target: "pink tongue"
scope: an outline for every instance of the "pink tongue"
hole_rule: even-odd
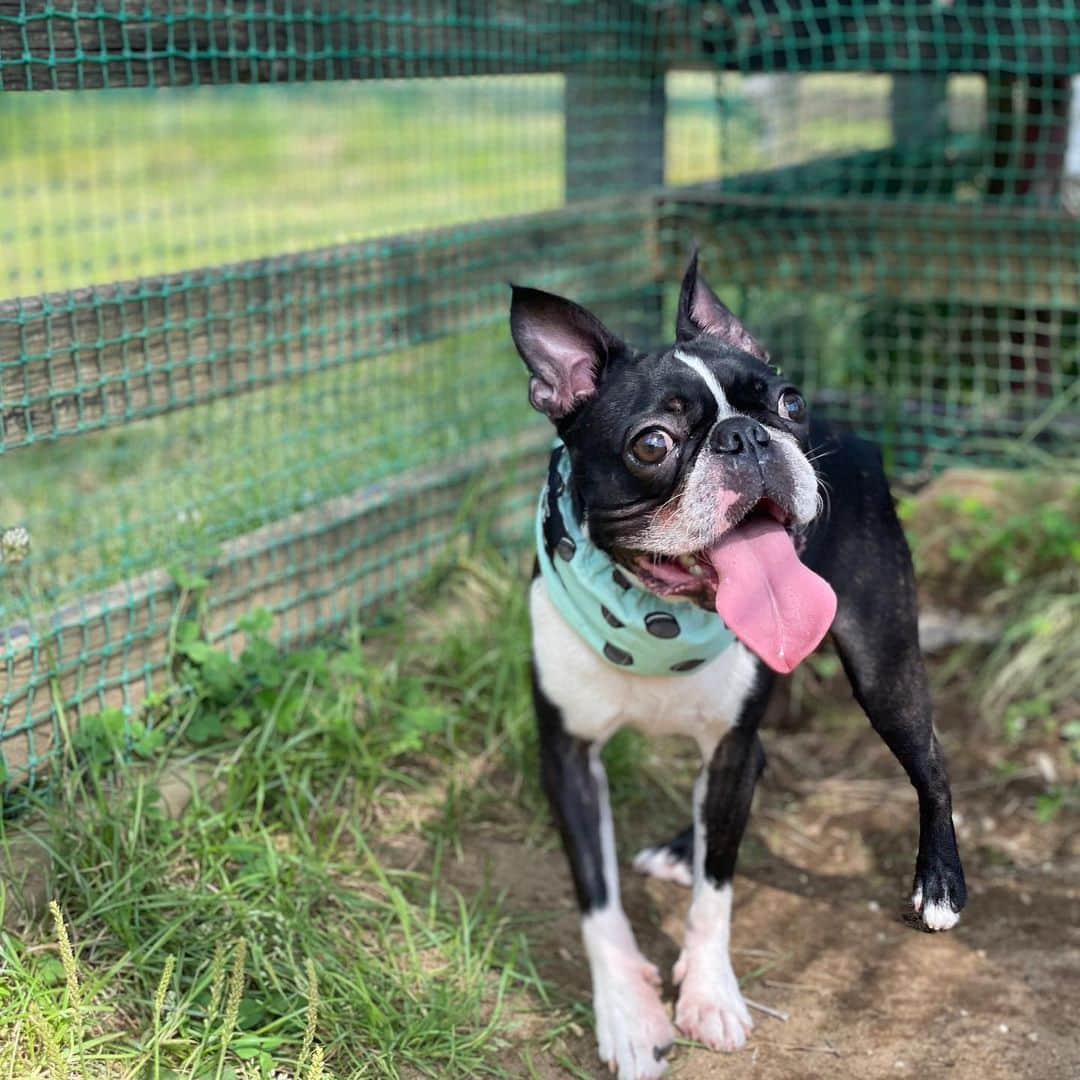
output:
[[[836,611],[837,599],[829,584],[799,561],[792,539],[777,521],[757,517],[724,535],[720,542],[706,553],[719,578],[715,601],[716,610],[730,630],[769,666],[780,673],[789,673],[816,648],[830,627]]]

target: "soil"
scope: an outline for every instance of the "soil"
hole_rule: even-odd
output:
[[[917,833],[916,799],[897,766],[852,704],[836,709],[797,731],[764,732],[771,765],[760,784],[736,879],[732,942],[733,961],[747,997],[789,1015],[785,1022],[755,1011],[755,1028],[745,1048],[728,1056],[680,1042],[669,1059],[671,1077],[854,1078],[905,1077],[1057,1080],[1080,1077],[1080,847],[1075,823],[1064,811],[1048,824],[1035,819],[1033,797],[1046,786],[1035,767],[1021,769],[1006,780],[989,742],[958,701],[938,711],[954,784],[955,811],[971,897],[958,928],[940,935],[920,931],[907,901]],[[555,988],[557,1009],[589,1001],[589,983],[566,866],[551,830],[527,842],[527,824],[513,820],[506,818],[467,837],[462,858],[448,869],[451,880],[466,892],[483,882],[505,891],[508,914],[523,921],[539,970]],[[644,951],[670,978],[689,896],[681,886],[638,877],[626,868],[633,851],[682,823],[670,803],[651,808],[633,800],[619,816],[624,903]],[[542,1039],[550,1024],[534,998],[518,1003],[507,1023],[508,1054],[528,1060],[533,1076],[609,1076],[596,1057],[589,1010],[577,1011],[558,1037]],[[675,1000],[669,980],[664,1000]]]

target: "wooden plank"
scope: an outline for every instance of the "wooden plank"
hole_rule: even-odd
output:
[[[453,0],[391,5],[364,0],[320,0],[299,6],[290,0],[247,0],[241,5],[209,0],[193,5],[170,0],[81,0],[61,6],[37,6],[21,0],[0,0],[0,88],[6,90],[205,85],[546,73],[558,72],[588,55],[591,64],[614,71],[633,52],[655,52],[651,39],[640,36],[640,21],[648,6],[626,0],[570,5],[561,0],[478,0],[465,6]],[[697,26],[698,20],[675,11],[671,24]]]
[[[587,61],[593,70],[617,72],[629,57],[656,56],[659,66],[754,71],[940,71],[990,73],[1003,69],[1064,74],[1080,70],[1080,25],[1073,0],[1029,0],[996,7],[971,0],[945,4],[919,0],[885,10],[876,2],[830,6],[808,2],[782,5],[752,3],[648,4],[619,0],[577,5],[553,0],[478,0],[465,6],[450,0],[388,6],[368,0],[320,0],[301,6],[289,0],[246,0],[241,6],[215,0],[183,5],[174,0],[77,0],[60,6],[0,0],[0,90],[91,89],[106,87],[171,86],[548,73],[561,72]]]
[[[650,281],[656,273],[641,245],[653,204],[644,197],[591,200],[564,209],[395,236],[163,276],[0,302],[0,452],[35,441],[111,426],[242,393],[400,347],[467,330],[505,317],[508,279],[542,283],[586,297]]]
[[[661,195],[669,279],[680,271],[690,237],[723,252],[723,277],[732,282],[771,288],[892,296],[909,301],[939,302],[944,299],[976,305],[1034,306],[1064,310],[1080,308],[1080,276],[1077,272],[1077,253],[1080,249],[1080,221],[1051,211],[1015,210],[987,205],[913,204],[853,199],[818,199],[796,196],[744,194],[699,188]]]
[[[792,0],[779,4],[740,0],[733,4],[701,4],[702,52],[713,57],[718,67],[746,72],[780,72],[989,73],[1005,70],[1063,74],[1080,71],[1080,25],[1074,0],[1018,0],[1006,5],[985,4],[982,0],[955,0],[946,4],[930,0],[906,0],[901,4],[885,5],[874,0],[831,6],[810,0]],[[693,26],[677,27],[676,36],[685,40],[693,37]],[[665,57],[677,64],[675,43],[663,49]]]
[[[567,75],[564,101],[565,195],[567,203],[604,195],[627,194],[662,185],[664,178],[664,132],[666,101],[663,72],[658,69],[628,67],[628,71],[612,76],[576,71]]]
[[[3,751],[9,782],[18,783],[37,762],[48,761],[58,732],[55,701],[62,701],[67,708],[95,711],[140,701],[167,660],[170,623],[180,597],[168,574],[159,569],[65,607],[44,619],[21,623],[0,633],[0,729],[4,736]]]
[[[458,544],[465,533],[459,520],[465,495],[480,486],[479,496],[493,508],[539,483],[551,430],[539,423],[515,435],[490,439],[467,456],[422,466],[297,513],[225,543],[208,566],[198,568],[208,580],[205,631],[209,638],[234,648],[243,643],[234,621],[242,614],[263,606],[273,613],[272,637],[291,643],[307,640],[341,625],[417,580]],[[0,632],[0,723],[9,782],[16,785],[26,778],[31,762],[46,762],[54,751],[57,729],[54,699],[63,702],[70,724],[80,711],[137,706],[155,684],[160,689],[170,657],[170,634],[182,596],[169,575],[159,569],[27,623]]]
[[[540,485],[542,455],[551,442],[550,428],[537,422],[516,435],[484,443],[451,462],[422,467],[298,513],[224,544],[213,573],[206,629],[210,639],[236,642],[235,620],[253,607],[266,607],[275,613],[274,636],[291,641],[306,640],[418,576],[454,547],[472,523],[462,520],[463,498],[472,488],[480,502],[498,501],[514,490],[515,477],[523,470],[529,485]]]

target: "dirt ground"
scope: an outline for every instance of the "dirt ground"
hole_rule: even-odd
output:
[[[789,1015],[785,1022],[755,1011],[755,1028],[746,1048],[727,1056],[682,1043],[671,1054],[669,1076],[694,1078],[935,1077],[1053,1080],[1080,1077],[1080,840],[1064,812],[1047,825],[1034,820],[1031,798],[1042,788],[1033,767],[1003,779],[991,743],[978,737],[958,706],[939,708],[941,733],[953,774],[956,815],[971,898],[958,928],[936,936],[917,930],[907,899],[918,821],[914,795],[896,764],[853,708],[802,731],[765,730],[770,766],[761,782],[736,878],[732,944],[734,963],[747,997]],[[526,843],[513,819],[469,835],[463,858],[449,873],[466,892],[483,878],[506,893],[508,910],[526,920],[553,911],[552,920],[533,922],[527,932],[540,970],[556,987],[562,1004],[588,1001],[589,984],[567,872],[551,833]],[[633,851],[681,823],[673,806],[652,812],[628,814],[619,835],[624,901],[644,952],[666,972],[665,1001],[674,1002],[669,973],[677,955],[689,893],[677,885],[640,878],[626,868]],[[565,1077],[570,1062],[585,1076],[608,1076],[596,1059],[592,1032],[584,1020],[529,1057],[536,1076]],[[513,1044],[544,1026],[536,1016],[518,1015],[506,1028]]]

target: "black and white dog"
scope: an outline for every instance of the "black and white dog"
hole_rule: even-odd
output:
[[[967,897],[951,816],[951,795],[919,646],[911,561],[875,447],[810,424],[804,399],[770,364],[767,353],[698,275],[696,254],[683,280],[674,345],[644,353],[619,340],[590,313],[569,300],[531,288],[513,287],[510,330],[529,372],[530,402],[552,420],[559,438],[538,512],[538,564],[531,586],[534,697],[540,735],[542,778],[569,859],[592,977],[599,1055],[622,1079],[658,1076],[675,1032],[658,992],[659,972],[640,952],[620,901],[615,842],[600,747],[620,726],[632,725],[647,733],[684,733],[697,740],[705,763],[694,790],[692,827],[634,860],[637,869],[693,885],[684,944],[672,976],[679,989],[674,1024],[687,1036],[718,1050],[741,1047],[752,1024],[728,957],[733,868],[764,756],[757,729],[777,673],[787,673],[830,632],[860,705],[907,773],[918,795],[920,829],[912,901],[928,930],[954,927]]]

